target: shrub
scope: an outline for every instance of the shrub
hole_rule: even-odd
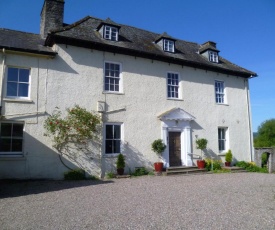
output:
[[[67,180],[84,180],[85,178],[85,172],[81,169],[74,169],[76,170],[71,170],[67,172],[64,173],[64,179]]]
[[[106,177],[108,178],[106,179],[111,179],[115,177],[115,174],[112,172],[107,172]]]
[[[196,142],[196,148],[201,150],[201,158],[203,158],[202,150],[206,149],[208,141],[206,140],[208,139],[200,138],[202,139],[197,139]]]
[[[206,159],[205,160],[205,168],[209,171],[211,170],[212,164],[211,166],[212,161],[213,161],[213,170],[221,170],[221,162],[222,164],[221,160],[212,160],[212,159],[208,158]]]
[[[166,146],[161,139],[158,139],[154,141],[151,146],[153,151],[158,154],[160,155],[160,154],[165,150]]]
[[[117,169],[121,169],[125,168],[125,159],[123,155],[123,154],[120,153],[118,156],[116,163],[116,165]]]
[[[237,162],[236,165],[236,166],[241,167],[250,172],[255,172],[268,173],[268,169],[265,167],[263,168],[256,166],[254,162],[250,162],[240,161],[241,162]]]
[[[147,168],[142,167],[141,168],[137,168],[136,167],[135,172],[131,173],[132,176],[139,176],[148,175],[149,173],[150,172],[145,169]]]
[[[225,156],[225,160],[226,162],[230,162],[231,164],[233,156],[232,154],[232,151],[229,149]]]

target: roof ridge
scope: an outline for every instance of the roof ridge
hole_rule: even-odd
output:
[[[75,27],[80,24],[89,19],[94,19],[98,20],[103,23],[107,21],[106,20],[96,17],[88,15],[88,16],[85,17],[69,25],[62,28],[56,30],[52,30],[51,32],[56,33],[56,32],[60,32],[71,29],[71,28]],[[129,25],[125,24],[118,23],[112,20],[115,23],[120,26],[124,26],[140,30],[150,33],[157,35],[155,36],[157,37],[163,34],[164,33],[158,33],[154,32],[144,29]],[[192,44],[200,45],[199,43],[195,42],[188,41],[176,38],[177,37],[171,37],[174,39],[178,41],[180,41]]]

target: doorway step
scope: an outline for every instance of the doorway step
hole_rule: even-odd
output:
[[[184,174],[204,174],[208,172],[206,169],[199,169],[198,167],[194,166],[178,166],[176,167],[170,167],[166,168],[166,175]]]

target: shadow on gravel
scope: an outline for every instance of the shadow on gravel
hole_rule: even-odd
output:
[[[16,197],[42,193],[52,192],[62,190],[75,188],[80,187],[94,186],[98,185],[103,184],[113,183],[113,181],[97,181],[93,180],[73,181],[62,181],[30,180],[0,180],[0,199],[3,198]]]

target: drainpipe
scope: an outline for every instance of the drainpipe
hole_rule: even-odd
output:
[[[1,56],[3,56],[2,65],[2,72],[0,76],[0,117],[2,114],[2,103],[3,99],[2,101],[3,95],[2,97],[4,77],[5,63],[6,56],[5,52],[5,48],[3,48],[2,51],[3,55]]]
[[[247,104],[248,116],[249,120],[248,122],[249,128],[250,150],[250,161],[254,161],[253,157],[254,153],[253,144],[253,135],[251,125],[251,118],[252,120],[251,111],[250,101],[249,92],[249,87],[248,78],[246,81],[246,94]]]

